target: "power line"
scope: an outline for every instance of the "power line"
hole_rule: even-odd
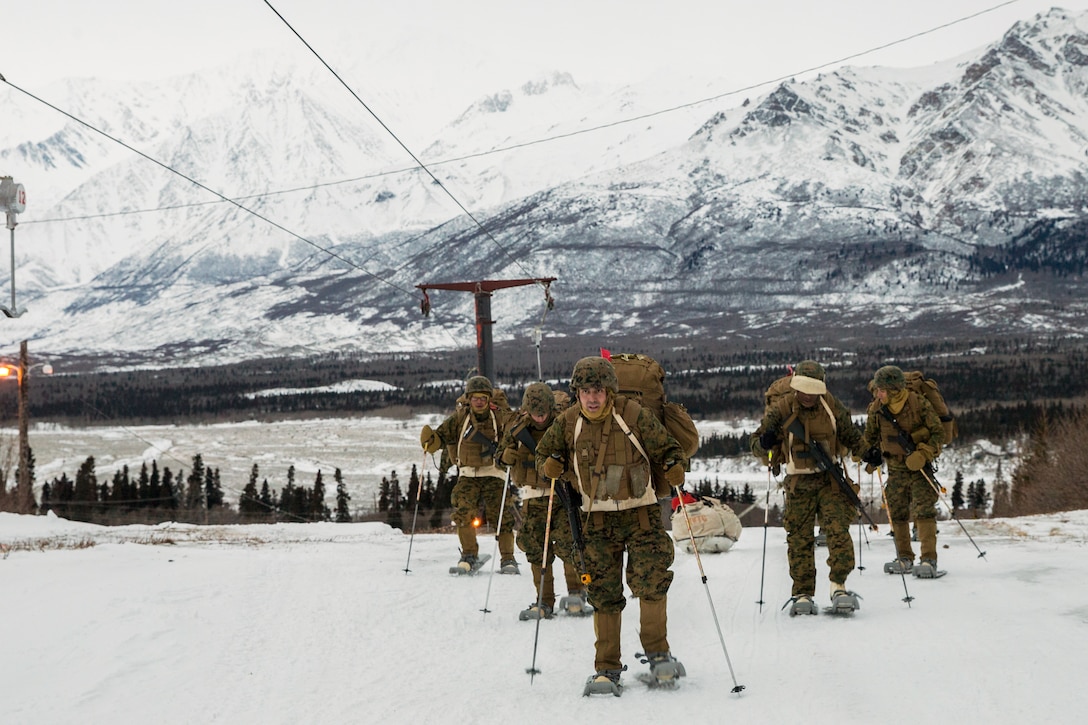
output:
[[[410,157],[421,170],[425,172],[456,205],[509,259],[529,276],[534,276],[531,271],[526,269],[517,258],[513,256],[507,248],[501,244],[465,206],[457,197],[431,170],[362,99],[324,59],[310,44],[284,17],[269,1],[264,2],[284,24],[306,47],[318,60],[341,84]]]

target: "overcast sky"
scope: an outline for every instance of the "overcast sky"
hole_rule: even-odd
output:
[[[855,65],[915,66],[946,59],[994,40],[1012,24],[1056,5],[1078,14],[1088,9],[1088,0],[912,0],[908,2],[851,0],[817,3],[810,0],[749,1],[554,0],[546,4],[488,0],[366,0],[357,4],[330,0],[108,0],[92,3],[75,0],[36,0],[3,6],[0,71],[12,83],[32,91],[57,78],[152,79],[222,64],[249,50],[264,48],[284,53],[309,53],[272,7],[335,67],[341,47],[380,47],[396,65],[419,68],[421,80],[456,82],[457,75],[493,73],[495,82],[516,82],[532,71],[560,69],[575,73],[576,80],[637,81],[648,75],[673,72],[727,76],[745,84],[790,75],[983,12],[978,16],[849,62]]]

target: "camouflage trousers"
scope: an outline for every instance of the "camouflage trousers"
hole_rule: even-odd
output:
[[[850,527],[857,515],[855,507],[840,491],[836,482],[826,473],[788,475],[783,483],[788,491],[783,521],[787,534],[787,545],[790,574],[793,581],[792,596],[814,595],[816,579],[815,556],[815,527],[818,514],[821,532],[826,535],[828,553],[827,564],[830,570],[830,581],[844,583],[854,567],[855,560]]]
[[[525,554],[530,564],[539,565],[543,562],[545,534],[548,512],[548,496],[528,499],[522,503],[521,509],[522,523],[517,535],[517,545]],[[548,549],[548,558],[544,566],[550,567],[557,556],[564,562],[576,562],[576,557],[573,552],[573,538],[567,512],[556,495],[553,502]]]
[[[935,519],[937,514],[936,505],[939,497],[937,492],[921,471],[912,471],[906,468],[890,468],[885,490],[890,521],[894,523],[905,523],[911,520],[928,519]]]
[[[450,495],[453,509],[451,518],[458,527],[471,526],[474,519],[478,516],[481,504],[483,504],[488,522],[494,527],[499,523],[499,515],[506,484],[502,478],[488,476],[480,477],[459,476]],[[500,533],[508,533],[513,531],[515,514],[513,497],[507,492]]]
[[[652,505],[616,512],[591,512],[584,528],[586,566],[591,579],[588,589],[590,602],[598,612],[609,614],[622,612],[626,604],[623,585],[624,573],[633,597],[653,601],[665,599],[673,578],[673,573],[669,568],[674,560],[674,544],[664,527],[659,506]],[[625,551],[627,555],[626,568],[623,561]]]

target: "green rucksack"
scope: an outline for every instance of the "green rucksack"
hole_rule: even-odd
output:
[[[643,354],[623,354],[611,353],[610,358],[619,380],[619,394],[634,400],[653,412],[679,444],[688,460],[697,452],[700,444],[699,433],[689,413],[682,404],[668,401],[664,389],[665,371],[657,361]],[[651,462],[651,470],[655,489],[659,498],[668,497],[674,495],[664,477],[664,469]]]

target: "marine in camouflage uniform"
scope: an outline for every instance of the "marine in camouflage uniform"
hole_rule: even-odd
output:
[[[914,558],[909,525],[911,518],[916,522],[920,547],[920,568],[914,573],[924,577],[935,577],[937,568],[936,504],[939,497],[936,482],[932,480],[932,464],[945,440],[945,431],[939,417],[925,397],[907,388],[903,371],[895,366],[884,366],[877,370],[871,385],[875,398],[869,407],[863,442],[870,448],[863,457],[870,466],[879,466],[882,458],[889,470],[885,493],[898,558],[884,567],[890,573],[911,573]],[[904,446],[899,433],[910,437],[910,445]]]
[[[818,515],[822,534],[826,534],[832,598],[845,590],[845,583],[855,564],[850,526],[857,516],[857,509],[841,490],[830,472],[819,471],[808,449],[808,440],[816,440],[834,460],[843,450],[858,451],[861,446],[861,434],[844,405],[826,390],[824,369],[818,362],[807,360],[798,364],[790,381],[790,390],[766,407],[761,424],[751,438],[751,451],[766,465],[769,452],[777,451],[777,458],[785,462],[787,474],[782,484],[787,492],[784,516],[793,599],[813,599],[816,581],[814,529]],[[798,420],[805,430],[805,439],[797,438],[788,429]]]
[[[497,447],[505,428],[507,413],[492,405],[493,386],[485,376],[473,376],[466,383],[467,406],[461,406],[436,429],[425,425],[421,433],[421,444],[426,452],[433,453],[444,447],[451,461],[458,466],[457,481],[451,493],[452,518],[456,526],[463,562],[474,564],[479,552],[474,522],[482,504],[489,522],[499,522],[498,546],[504,573],[518,573],[514,554],[514,520],[513,501],[506,489],[505,472],[496,462]],[[500,507],[505,512],[500,523]]]
[[[559,409],[555,394],[547,384],[539,382],[528,386],[524,392],[520,411],[508,427],[499,446],[503,463],[509,467],[511,480],[519,487],[521,520],[516,542],[531,564],[535,592],[539,593],[541,611],[536,610],[536,600],[523,614],[523,618],[550,617],[555,605],[555,591],[552,565],[557,555],[563,563],[567,592],[572,598],[567,602],[584,602],[586,596],[575,561],[573,536],[567,511],[561,504],[558,495],[552,495],[550,482],[539,475],[536,469],[536,445],[553,422]],[[547,535],[547,561],[543,557]],[[549,500],[552,504],[549,529]],[[576,611],[583,609],[580,603]]]
[[[589,600],[595,609],[595,673],[587,683],[586,694],[605,691],[610,686],[617,695],[622,666],[620,645],[621,614],[626,604],[623,581],[625,552],[627,582],[633,596],[640,600],[640,640],[652,672],[662,681],[684,675],[683,667],[670,653],[667,637],[667,595],[673,576],[674,545],[664,526],[647,459],[662,465],[670,486],[683,484],[685,459],[681,447],[650,410],[621,395],[615,369],[607,359],[589,356],[576,362],[569,385],[577,400],[555,420],[537,445],[537,469],[546,480],[567,474],[582,496],[586,564],[590,577]]]

